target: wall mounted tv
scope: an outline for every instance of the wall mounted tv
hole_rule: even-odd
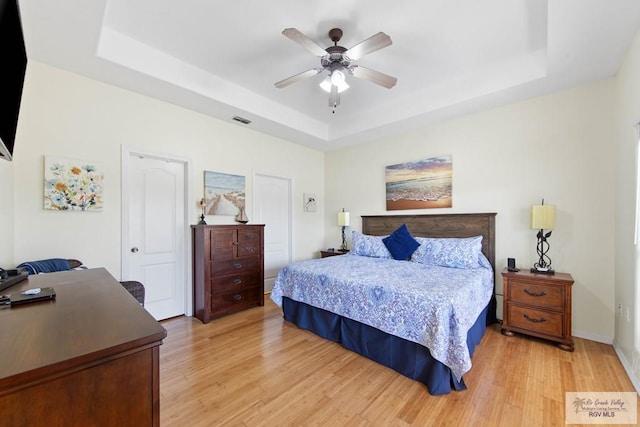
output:
[[[12,161],[23,86],[27,63],[26,52],[17,0],[0,0],[0,137],[0,158]]]

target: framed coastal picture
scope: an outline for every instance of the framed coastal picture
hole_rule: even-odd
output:
[[[424,209],[429,208],[452,208],[452,158],[450,154],[445,156],[433,157],[422,160],[393,165],[385,167],[386,206],[387,210]]]
[[[244,176],[208,171],[204,171],[204,211],[205,215],[212,215],[235,216],[245,211],[245,178]]]
[[[60,211],[103,211],[103,170],[100,163],[89,161],[50,156],[44,156],[44,209]]]

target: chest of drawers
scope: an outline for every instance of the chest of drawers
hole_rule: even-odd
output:
[[[208,323],[211,319],[257,305],[264,305],[264,258],[263,254],[264,236],[264,225],[192,225],[194,315],[204,323]]]
[[[502,333],[508,336],[512,336],[514,332],[526,334],[558,342],[558,347],[567,351],[573,351],[574,347],[571,334],[572,290],[573,279],[569,273],[557,273],[553,275],[537,274],[527,271],[509,272],[505,270],[502,274],[503,279],[504,295]]]

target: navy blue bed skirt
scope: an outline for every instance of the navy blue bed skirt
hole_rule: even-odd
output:
[[[439,395],[450,393],[452,389],[457,390],[465,390],[466,386],[463,380],[457,381],[450,369],[440,362],[434,359],[427,348],[421,345],[386,333],[372,327],[327,311],[284,297],[283,302],[284,318],[303,329],[309,330],[324,338],[341,344],[345,348],[355,352],[392,369],[403,375],[425,384],[430,394]],[[480,342],[486,330],[488,305],[483,311],[469,331],[467,337],[467,344],[472,357],[476,346]]]

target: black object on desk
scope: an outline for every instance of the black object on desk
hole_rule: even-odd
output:
[[[26,279],[27,279],[28,275],[26,271],[22,271],[18,274],[12,276],[10,275],[6,277],[8,278],[0,280],[0,291],[1,291],[5,289]]]
[[[9,298],[11,306],[46,300],[51,300],[55,299],[56,295],[55,290],[51,287],[44,287],[11,294]]]

